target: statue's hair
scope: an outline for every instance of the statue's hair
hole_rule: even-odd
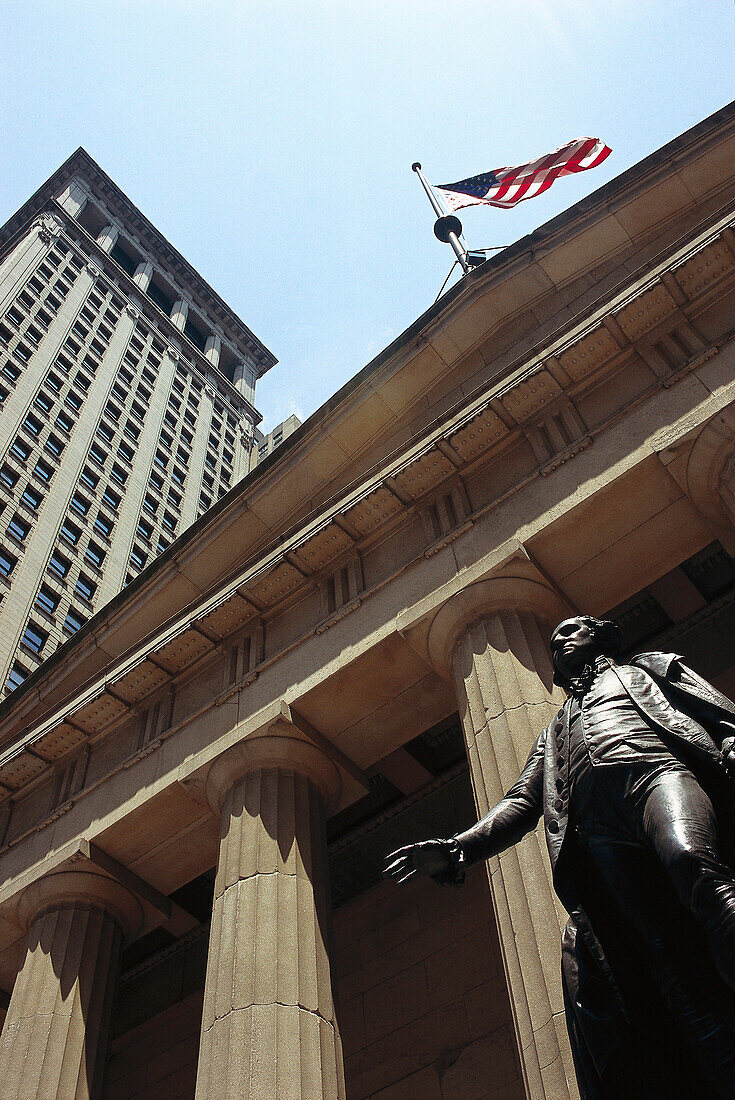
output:
[[[587,615],[581,615],[577,617],[590,628],[599,648],[599,653],[614,658],[619,656],[623,648],[623,639],[622,632],[618,624],[611,620],[603,620]],[[553,683],[566,689],[569,685],[569,681],[554,664]]]

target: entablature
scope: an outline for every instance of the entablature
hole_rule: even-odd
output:
[[[660,341],[685,321],[694,327],[699,313],[735,288],[735,258],[728,218],[709,233],[671,255],[643,282],[623,289],[602,308],[577,323],[505,378],[455,411],[351,491],[336,498],[320,515],[281,537],[277,545],[231,573],[216,589],[172,615],[163,628],[145,627],[145,589],[112,610],[112,616],[141,615],[138,638],[120,659],[106,657],[98,642],[109,626],[101,622],[86,642],[94,655],[86,681],[48,714],[38,696],[23,697],[2,722],[4,748],[0,755],[0,794],[13,798],[87,743],[106,736],[170,690],[176,691],[219,661],[230,661],[225,679],[215,677],[211,685],[212,704],[256,678],[260,668],[279,659],[279,651],[267,648],[269,625],[301,601],[307,592],[315,593],[313,622],[302,624],[301,637],[319,633],[354,610],[389,576],[363,576],[363,559],[371,549],[416,521],[424,533],[418,552],[425,557],[437,552],[520,487],[520,482],[499,494],[488,479],[484,498],[467,490],[468,482],[530,440],[526,480],[547,475],[592,443],[598,434],[631,411],[629,401],[597,421],[581,416],[576,403],[579,391],[603,385],[640,355],[639,342],[655,336]],[[701,337],[696,348],[681,345],[681,362],[670,362],[668,372],[649,371],[636,403],[675,383],[733,337],[731,327],[712,340]],[[404,560],[392,568],[405,569],[417,552],[415,543],[404,540]],[[187,555],[197,550],[183,546],[175,563],[178,576],[186,575]],[[254,639],[246,657],[231,654],[246,636]],[[52,671],[49,678],[63,699],[63,674]],[[339,569],[346,572],[339,577],[340,597],[330,585]],[[77,669],[85,665],[83,648],[73,659]],[[222,539],[227,533],[226,514],[220,518]],[[168,577],[162,572],[152,577],[165,586]],[[629,342],[623,345],[611,317]],[[700,288],[697,299],[689,297],[693,286]]]

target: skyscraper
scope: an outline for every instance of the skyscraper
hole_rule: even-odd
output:
[[[251,469],[266,458],[301,426],[302,422],[294,413],[278,424],[269,433],[264,434],[256,429],[255,436],[255,444],[251,449],[250,463]]]
[[[0,682],[6,692],[12,689],[247,472],[258,413],[253,404],[255,383],[277,360],[87,154],[80,147],[0,230]]]

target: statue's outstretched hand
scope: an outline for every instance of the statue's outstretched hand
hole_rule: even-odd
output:
[[[442,884],[456,881],[456,865],[451,852],[456,845],[456,840],[432,839],[402,847],[387,856],[383,873],[385,878],[390,878],[400,884],[420,874],[429,875]]]
[[[720,751],[720,760],[726,770],[730,776],[735,778],[735,736],[731,736],[723,739]]]

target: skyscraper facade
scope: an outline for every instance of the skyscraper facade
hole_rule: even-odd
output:
[[[277,360],[82,149],[78,149],[0,230],[0,683],[10,692],[248,471],[258,415],[253,403],[256,380]]]
[[[252,448],[250,462],[251,469],[264,460],[299,428],[303,422],[295,414],[291,414],[288,418],[276,425],[269,433],[265,434],[256,430],[255,437],[255,444]]]

